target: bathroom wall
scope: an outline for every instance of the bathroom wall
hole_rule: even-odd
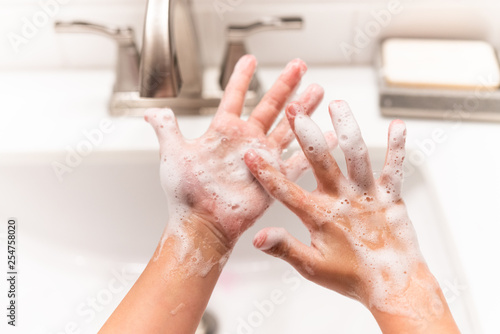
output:
[[[289,31],[267,32],[248,38],[248,50],[257,55],[261,65],[280,64],[293,57],[300,57],[312,64],[370,64],[377,41],[385,36],[406,36],[485,39],[500,48],[500,5],[499,1],[477,0],[329,0],[193,0],[195,17],[200,39],[203,62],[213,66],[220,63],[224,47],[224,27],[231,23],[246,23],[263,16],[278,15],[298,15],[304,18],[305,23],[303,31]],[[112,67],[115,61],[116,49],[113,42],[102,37],[79,34],[56,35],[53,29],[53,20],[86,20],[98,23],[134,27],[140,45],[146,0],[0,0],[0,69],[25,69],[63,67],[97,68]]]

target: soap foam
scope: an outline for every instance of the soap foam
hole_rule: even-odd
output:
[[[330,104],[330,115],[338,137],[339,145],[345,156],[347,164],[348,174],[351,182],[353,182],[353,190],[358,194],[363,192],[367,189],[371,189],[373,185],[373,176],[370,161],[368,157],[366,144],[364,142],[358,125],[348,105],[345,101],[335,101]]]
[[[302,114],[297,114],[294,121],[295,132],[301,143],[303,149],[312,161],[320,161],[324,162],[324,168],[327,169],[331,166],[328,164],[329,160],[325,159],[325,154],[329,152],[329,146],[322,132],[315,122],[313,122],[309,116]]]
[[[390,126],[388,144],[388,150],[384,169],[381,175],[379,183],[385,187],[379,187],[379,197],[396,202],[400,200],[400,195],[403,179],[403,164],[405,157],[405,147],[406,131],[405,124],[400,121],[393,121]]]

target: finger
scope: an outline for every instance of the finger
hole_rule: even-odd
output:
[[[336,148],[338,144],[338,140],[334,132],[333,131],[329,131],[324,133],[324,137],[326,141],[330,152],[331,152]]]
[[[388,145],[384,167],[379,181],[382,186],[382,191],[391,197],[393,201],[397,201],[401,199],[401,191],[403,179],[403,164],[405,157],[405,151],[406,129],[404,122],[400,120],[393,120],[389,126]]]
[[[251,172],[269,194],[280,201],[292,211],[300,217],[304,217],[315,210],[314,203],[308,199],[308,193],[293,182],[288,180],[284,175],[273,167],[261,157],[253,150],[249,150],[244,157],[245,162]]]
[[[310,164],[302,151],[297,151],[292,154],[292,156],[286,160],[284,168],[284,173],[287,179],[291,181],[296,181],[310,168]]]
[[[235,66],[234,70],[227,85],[216,116],[217,118],[221,114],[228,113],[240,116],[243,108],[246,94],[256,68],[256,58],[252,55],[242,56]]]
[[[292,181],[296,181],[302,176],[304,172],[308,170],[311,166],[307,158],[302,150],[298,150],[289,158],[285,162],[285,174],[288,180]],[[333,132],[325,132],[325,137],[330,153],[337,145],[337,138]]]
[[[254,246],[268,254],[282,259],[289,263],[303,275],[307,277],[313,274],[312,269],[313,264],[317,261],[315,251],[298,240],[282,228],[265,228],[257,233],[253,241]]]
[[[349,179],[355,183],[359,191],[372,191],[374,187],[374,181],[373,174],[367,148],[358,125],[348,105],[345,101],[332,101],[329,106],[330,115],[339,141],[339,145],[345,155]]]
[[[265,134],[267,133],[289,98],[293,93],[299,84],[302,77],[305,73],[307,69],[306,64],[301,59],[296,59],[288,63],[288,64],[278,79],[262,99],[251,114],[248,121],[255,124],[261,128]]]
[[[167,108],[163,109],[149,109],[145,111],[144,118],[148,123],[150,123],[156,132],[160,146],[160,149],[163,150],[167,145],[172,146],[176,146],[180,144],[184,140],[182,135],[179,129],[177,121],[175,116],[172,110]]]
[[[322,87],[316,84],[312,84],[304,91],[296,101],[298,103],[303,106],[306,114],[310,115],[314,112],[321,102],[324,95],[324,91]],[[278,124],[275,129],[271,132],[269,136],[269,140],[273,142],[278,144],[281,149],[286,149],[293,140],[295,138],[291,129],[288,121],[285,116]]]
[[[286,112],[290,125],[300,145],[312,168],[318,183],[318,189],[330,193],[336,193],[339,187],[345,185],[345,179],[339,167],[331,154],[328,144],[320,129],[305,113],[301,105],[294,103],[288,105]]]

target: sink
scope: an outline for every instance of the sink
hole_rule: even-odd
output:
[[[94,152],[86,158],[82,164],[60,182],[53,171],[51,163],[65,156],[62,152],[39,154],[3,154],[0,164],[0,196],[2,221],[14,215],[18,222],[18,312],[19,326],[14,330],[2,322],[0,326],[0,333],[96,333],[138,277],[159,241],[167,216],[163,192],[159,184],[157,152],[140,153],[136,152]],[[2,279],[0,289],[5,292],[7,287]]]
[[[168,214],[158,175],[159,158],[157,150],[119,151],[97,151],[86,157],[82,164],[60,182],[51,167],[52,162],[61,158],[62,152],[3,154],[0,160],[0,186],[1,220],[13,216],[18,219],[19,293],[19,326],[14,330],[2,322],[0,329],[1,333],[95,333],[115,308],[142,271],[154,250],[163,230]],[[368,311],[360,304],[305,280],[286,263],[254,249],[251,241],[256,232],[266,226],[282,226],[304,242],[308,242],[308,232],[293,214],[276,202],[260,221],[242,236],[224,270],[207,309],[218,319],[219,334],[322,333],[379,333],[378,327]],[[456,257],[456,248],[450,240],[447,223],[434,192],[432,183],[423,164],[405,177],[404,196],[409,212],[418,234],[422,251],[442,287],[461,330],[465,333],[477,333],[476,322],[465,276]],[[384,148],[372,147],[370,151],[374,168],[383,168]],[[299,183],[311,191],[316,185],[310,172]],[[0,290],[6,291],[6,283],[2,280]],[[342,169],[342,156],[336,157]]]

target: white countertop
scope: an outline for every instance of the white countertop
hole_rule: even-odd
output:
[[[408,132],[408,148],[425,153],[414,153],[414,163],[421,156],[440,200],[468,280],[466,289],[471,292],[484,333],[500,333],[498,317],[500,295],[498,261],[496,257],[500,252],[500,211],[496,208],[500,203],[500,154],[496,146],[500,141],[500,124],[474,123],[447,121],[413,120],[406,120]],[[154,133],[148,124],[140,118],[108,118],[107,105],[113,82],[113,73],[109,71],[87,71],[3,72],[0,78],[0,89],[3,105],[0,115],[0,161],[8,162],[13,156],[9,154],[41,152],[65,152],[67,146],[73,147],[84,138],[82,131],[97,129],[102,119],[110,119],[114,125],[114,130],[104,136],[104,142],[95,149],[104,151],[113,150],[136,150],[157,151],[158,145]],[[326,90],[325,99],[313,118],[318,122],[323,130],[332,129],[327,110],[327,102],[333,99],[344,99],[348,101],[357,118],[368,146],[375,147],[385,147],[388,127],[390,120],[381,116],[378,107],[377,89],[373,70],[367,67],[346,68],[311,68],[303,81],[303,85],[315,82],[321,84]],[[197,117],[179,117],[179,124],[187,138],[201,135],[206,129],[211,116]],[[258,73],[266,89],[278,75],[279,69],[264,69]],[[440,131],[441,142],[431,144],[432,134]]]

